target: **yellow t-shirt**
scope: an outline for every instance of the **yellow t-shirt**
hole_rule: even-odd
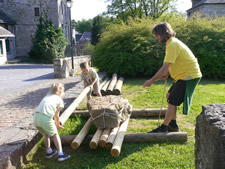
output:
[[[164,63],[165,62],[171,63],[169,67],[169,72],[172,78],[176,81],[178,80],[192,78],[192,79],[199,78],[202,76],[199,65],[197,60],[190,49],[182,42],[176,38],[174,37],[172,37],[167,41],[166,46],[166,55],[164,59]]]

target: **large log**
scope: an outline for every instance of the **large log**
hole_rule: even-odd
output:
[[[105,80],[100,84],[99,89],[101,90],[104,85],[109,81],[109,78],[105,78],[107,79],[103,79]]]
[[[90,87],[86,87],[80,94],[71,104],[61,115],[59,119],[59,121],[62,123],[60,124],[64,124],[68,118],[69,118],[72,113],[78,106],[90,90]]]
[[[101,92],[102,87],[106,84],[109,79],[107,78],[99,85],[99,89]],[[92,94],[93,96],[97,96],[94,92],[94,91],[93,89]]]
[[[149,108],[147,109],[133,109],[132,112],[131,117],[159,117],[160,111],[161,113],[160,117],[161,115],[161,117],[165,117],[165,116],[167,109],[168,108],[162,108],[162,110],[159,108]]]
[[[187,141],[188,137],[187,132],[172,132],[168,133],[138,133],[126,134],[124,138],[124,143],[130,144],[137,143],[135,144],[145,143],[149,143],[168,142],[177,142],[182,143]],[[66,145],[70,146],[71,144],[71,143],[76,135],[63,135],[65,136],[60,136],[62,144],[62,145]],[[84,140],[81,144],[88,145],[91,140],[93,136],[94,135],[88,135]]]
[[[111,131],[106,143],[105,147],[108,149],[111,149],[116,137],[119,127],[115,127],[117,128],[113,128],[112,131]]]
[[[160,108],[149,108],[147,109],[133,109],[132,111],[131,118],[136,117],[159,117],[160,111],[161,111],[161,117],[164,117],[166,113],[167,109],[168,108],[162,108],[162,110],[158,109]],[[75,110],[73,113],[73,115],[80,115],[84,117],[89,117],[90,115],[89,116],[89,111],[87,110]]]
[[[105,145],[111,131],[111,129],[104,129],[104,130],[101,137],[100,136],[99,145],[101,147],[105,147]]]
[[[93,123],[92,122],[91,118],[90,117],[83,127],[79,133],[72,142],[71,145],[71,146],[73,149],[77,149],[80,145],[84,139],[91,127]]]
[[[106,95],[106,91],[110,83],[110,81],[109,79],[101,89],[101,93],[103,97],[104,96]]]
[[[121,89],[123,84],[124,78],[122,77],[120,77],[116,84],[114,89],[113,90],[113,94],[116,95],[120,95],[121,93]]]
[[[128,117],[121,125],[119,128],[118,133],[112,147],[111,151],[111,155],[115,157],[119,156],[121,149],[124,138],[127,128],[129,121],[130,118]]]
[[[98,145],[99,140],[102,135],[103,131],[103,129],[97,129],[97,130],[89,144],[89,147],[92,149],[96,149]]]
[[[113,90],[116,84],[117,80],[117,74],[113,74],[112,79],[107,89],[106,94],[107,95],[113,95]]]

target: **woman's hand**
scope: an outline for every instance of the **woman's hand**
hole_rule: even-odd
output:
[[[147,80],[143,85],[143,87],[150,87],[152,84],[153,83],[151,79],[149,80]]]

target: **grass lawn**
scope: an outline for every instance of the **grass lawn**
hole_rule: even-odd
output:
[[[186,131],[188,134],[188,141],[185,143],[168,142],[162,143],[128,144],[123,144],[121,152],[119,157],[113,157],[108,150],[99,147],[95,150],[90,149],[88,145],[79,147],[78,150],[74,150],[70,147],[64,146],[62,150],[71,155],[71,158],[63,162],[58,162],[56,157],[50,160],[45,160],[45,148],[42,140],[40,142],[37,151],[34,151],[29,155],[27,164],[24,165],[23,168],[39,168],[41,169],[46,168],[53,169],[51,168],[60,169],[89,169],[87,168],[100,169],[104,168],[113,169],[172,169],[195,168],[195,156],[194,152],[195,138],[194,139],[196,117],[202,112],[202,105],[206,105],[214,103],[225,103],[225,81],[221,81],[202,79],[195,93],[190,113],[188,116],[182,114],[182,105],[178,109],[177,121],[180,127],[181,131]],[[134,90],[143,84],[146,79],[140,79],[136,78],[134,79],[125,79],[122,91],[124,95],[123,97],[128,99],[134,108],[160,108],[162,102],[164,86],[164,82],[160,81],[156,82],[149,88],[139,88],[139,90]],[[127,133],[145,133],[158,126],[158,119],[140,118],[131,118],[129,124]],[[77,134],[87,120],[87,118],[76,117],[72,117],[64,125],[65,129],[60,131],[60,135],[70,135]],[[166,92],[173,81],[169,80],[166,86]],[[92,134],[95,132],[96,128],[94,126],[89,133]],[[166,100],[164,99],[163,107],[167,106]],[[159,121],[162,123],[163,119]]]

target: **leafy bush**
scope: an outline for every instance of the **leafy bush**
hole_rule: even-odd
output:
[[[33,46],[29,54],[31,57],[42,61],[46,63],[52,63],[52,60],[55,58],[59,58],[64,57],[64,51],[67,44],[67,39],[65,38],[61,28],[56,27],[47,17],[41,17],[40,20],[40,24],[38,24],[34,39],[33,40]]]
[[[221,78],[225,78],[225,22],[224,18],[208,19],[210,18],[201,18],[199,15],[191,19],[186,20],[182,17],[162,18],[158,20],[144,19],[134,21],[130,20],[128,24],[111,24],[102,35],[99,43],[97,44],[93,53],[93,64],[102,71],[105,71],[110,74],[117,73],[122,76],[152,76],[161,67],[165,53],[165,45],[159,44],[155,39],[151,32],[153,26],[163,21],[169,22],[172,26],[177,34],[176,37],[185,43],[192,51],[198,59],[202,73],[204,77]]]
[[[96,46],[93,55],[93,62],[100,70],[105,71],[110,74],[114,73],[118,73],[119,75],[126,76],[146,75],[153,74],[158,68],[162,63],[164,50],[162,45],[156,45],[157,43],[155,39],[151,33],[151,28],[154,21],[148,20],[141,21],[139,22],[135,22],[131,20],[128,25],[123,23],[119,25],[116,24],[108,26],[108,30],[104,32],[100,41]],[[148,21],[153,22],[150,25]]]

